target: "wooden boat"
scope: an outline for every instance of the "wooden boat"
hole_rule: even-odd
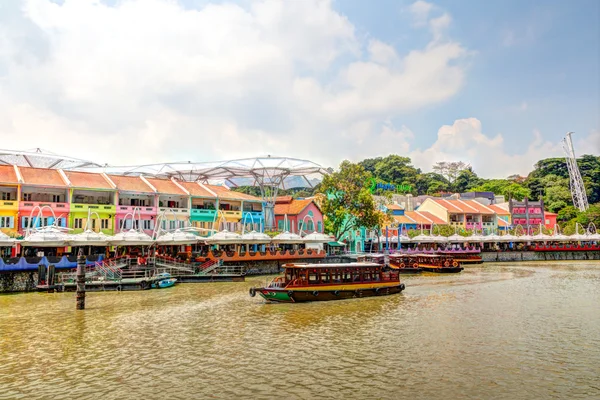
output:
[[[250,288],[249,293],[253,298],[257,293],[265,299],[272,302],[285,302],[290,303],[301,302],[337,300],[396,294],[405,289],[405,285],[400,282],[398,272],[394,270],[385,271],[385,266],[380,264],[362,262],[364,263],[331,264],[284,264],[284,275],[273,279],[268,286],[259,288]]]
[[[417,260],[419,267],[428,272],[443,273],[458,273],[464,269],[459,262],[455,260],[452,256],[445,255],[420,254],[412,256]]]
[[[424,270],[419,266],[418,261],[414,256],[406,254],[394,254],[389,257],[389,267],[396,270],[400,273],[407,273],[405,274],[414,273],[419,273]]]
[[[479,251],[459,250],[439,250],[436,254],[451,256],[453,257],[455,261],[456,261],[462,265],[467,264],[482,264],[483,262],[482,258],[479,254]]]

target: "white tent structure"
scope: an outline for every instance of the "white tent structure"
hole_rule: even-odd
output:
[[[266,234],[252,230],[254,231],[247,232],[241,235],[241,243],[246,244],[267,244],[271,242],[271,237]]]
[[[129,230],[120,232],[110,238],[109,243],[115,246],[147,246],[152,245],[154,241],[151,236],[147,234],[142,231],[138,231],[134,229]]]
[[[17,241],[20,245],[27,247],[60,247],[67,246],[67,243],[70,237],[64,230],[53,225],[45,226],[28,231],[24,239]]]
[[[160,235],[156,238],[156,244],[161,246],[168,245],[183,245],[194,244],[199,241],[199,237],[192,232],[180,229],[176,229],[175,231],[171,232],[165,232]]]
[[[218,232],[211,236],[205,239],[205,242],[210,245],[218,245],[237,244],[241,244],[241,235],[234,232],[229,232],[227,229],[222,231]]]
[[[15,239],[11,238],[7,235],[4,233],[0,231],[0,247],[10,247],[14,245],[15,243]]]
[[[304,239],[299,235],[286,231],[284,232],[279,234],[272,238],[272,242],[278,244],[299,244],[304,243]]]
[[[303,241],[306,243],[326,243],[335,241],[334,237],[326,234],[317,232],[313,232],[313,233],[307,235],[303,237]]]

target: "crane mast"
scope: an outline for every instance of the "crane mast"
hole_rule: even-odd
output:
[[[589,207],[585,188],[576,159],[571,136],[574,132],[567,132],[566,136],[562,141],[562,146],[566,156],[566,161],[570,179],[570,189],[574,207],[581,211],[586,211]]]

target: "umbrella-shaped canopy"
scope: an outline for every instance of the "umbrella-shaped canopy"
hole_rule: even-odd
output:
[[[466,238],[469,239],[466,241],[471,242],[483,242],[485,237],[486,236],[484,236],[480,234],[474,234]]]
[[[0,231],[0,247],[9,247],[13,245],[15,243],[15,239],[9,237],[9,236],[4,233]]]
[[[570,240],[570,237],[566,235],[562,234],[557,234],[553,235],[553,241],[566,242]]]
[[[108,236],[101,232],[95,232],[88,229],[81,233],[72,235],[68,239],[68,244],[72,246],[107,246],[110,238],[112,237]]]
[[[469,239],[469,238],[459,235],[455,233],[447,238],[449,242],[454,243],[463,243],[471,241]]]
[[[405,234],[401,234],[398,238],[400,243],[405,242],[409,242],[413,240],[409,237],[409,236]]]
[[[229,232],[227,229],[222,231],[218,232],[204,240],[208,244],[228,244],[241,243],[241,235],[234,232]]]
[[[518,237],[509,233],[508,234],[501,236],[500,242],[514,242],[518,240]]]
[[[193,244],[198,242],[199,237],[191,232],[187,232],[180,229],[178,229],[172,232],[167,232],[157,237],[156,242],[159,245],[178,245]]]
[[[588,235],[576,233],[570,236],[569,235],[569,240],[572,241],[586,241],[591,240],[589,236]]]
[[[134,229],[130,229],[119,233],[110,238],[109,243],[116,246],[147,246],[153,244],[154,240],[147,234],[143,232]]]
[[[270,243],[271,241],[271,237],[264,233],[258,232],[254,230],[250,231],[252,232],[247,232],[242,235],[241,236],[241,241],[246,244],[263,244]]]
[[[27,235],[23,240],[17,242],[23,246],[38,247],[62,247],[67,245],[67,240],[69,239],[69,235],[57,227],[53,226],[45,226],[31,231]]]
[[[600,233],[596,232],[597,233],[589,234],[588,235],[588,240],[596,241],[600,241]]]
[[[436,237],[424,235],[425,234],[420,234],[412,238],[412,242],[423,243],[435,243],[437,242]]]
[[[313,232],[313,233],[306,235],[303,239],[305,243],[329,243],[327,242],[335,241],[335,237],[326,234],[317,232]]]
[[[485,242],[494,243],[501,242],[503,237],[496,234],[491,234],[489,235],[484,236],[482,241]]]
[[[517,241],[524,242],[529,242],[533,240],[533,237],[531,235],[527,234],[521,236],[519,236],[517,240]]]
[[[535,242],[541,242],[554,241],[555,239],[555,237],[551,235],[543,234],[545,233],[541,232],[539,234],[532,236],[531,240]]]
[[[288,231],[281,233],[272,238],[272,242],[275,243],[296,244],[304,243],[304,241],[302,237],[296,234],[295,234]]]

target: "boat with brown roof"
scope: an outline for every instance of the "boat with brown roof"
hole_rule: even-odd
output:
[[[273,279],[266,287],[250,288],[249,293],[253,298],[257,293],[263,298],[271,302],[284,302],[289,303],[337,300],[397,294],[405,289],[405,285],[400,282],[398,270],[385,271],[385,266],[379,263],[361,263],[333,264],[284,264],[284,275]]]
[[[464,269],[459,262],[455,260],[452,256],[444,255],[422,254],[419,254],[411,256],[416,259],[419,266],[423,271],[439,273],[458,273]]]
[[[393,254],[389,256],[389,267],[396,270],[400,273],[410,274],[413,273],[419,273],[423,271],[423,270],[419,265],[417,258],[415,256],[406,254]]]

